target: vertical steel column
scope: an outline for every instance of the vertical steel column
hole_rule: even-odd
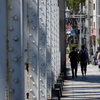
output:
[[[54,18],[55,14],[55,2],[56,1],[52,0],[53,6],[52,4],[53,9],[52,14],[52,20],[53,18],[52,23],[53,29],[52,27],[53,35],[52,33],[53,43],[53,65],[54,71],[53,69],[54,77],[54,85],[56,82],[56,70],[55,57],[56,53],[55,52],[55,16]]]
[[[56,66],[56,79],[57,79],[60,73],[60,55],[59,42],[59,12],[58,1],[56,0],[55,3],[55,40],[56,38],[55,42],[56,42],[55,46],[56,52],[55,50],[56,55],[55,58],[56,62],[55,60],[56,64],[55,62]]]
[[[6,0],[1,0],[0,3],[0,100],[7,100],[8,96],[9,96],[8,93],[9,89],[8,91],[7,75],[8,71],[6,70],[8,69],[7,56],[8,51],[6,50],[8,49],[7,42],[7,36],[6,31],[7,33],[6,27],[7,23],[6,16],[7,13],[6,8]]]
[[[54,9],[53,8],[54,4],[53,6],[53,0],[51,0],[51,65],[52,69],[51,73],[52,77],[52,85],[53,87],[55,80],[54,82],[55,77],[54,70],[55,72],[54,61],[54,34],[53,31],[54,33],[54,29],[53,22],[54,24],[53,16],[54,12],[53,11]]]
[[[60,65],[59,34],[59,13],[58,0],[16,0],[18,1],[10,0],[6,1],[8,2],[2,0],[0,3],[0,12],[1,10],[0,22],[3,24],[0,24],[0,28],[1,32],[0,37],[0,43],[2,46],[2,48],[0,48],[2,59],[0,59],[1,63],[0,64],[1,71],[0,72],[0,79],[1,77],[0,85],[2,89],[0,92],[0,99],[3,100],[46,100],[51,97],[51,89],[56,82],[57,79],[60,72]]]
[[[28,88],[29,84],[29,58],[28,53],[29,55],[28,50],[29,49],[28,44],[29,39],[28,36],[29,38],[28,29],[27,25],[28,26],[27,24],[29,23],[27,23],[28,21],[28,17],[27,10],[28,12],[27,0],[23,0],[23,36],[21,37],[25,38],[23,40],[23,65],[24,63],[23,67],[24,65],[22,76],[24,77],[22,82],[23,84],[23,89],[24,91],[23,96],[23,100],[26,100],[24,99],[28,100],[29,98],[29,86]]]
[[[29,88],[28,92],[29,94],[29,100],[39,100],[39,89],[40,91],[39,84],[39,67],[38,62],[39,64],[38,57],[39,57],[38,50],[39,52],[38,47],[39,41],[38,36],[39,38],[39,34],[38,31],[39,33],[38,22],[39,19],[38,14],[39,16],[38,7],[38,2],[39,4],[38,0],[35,0],[31,1],[33,0],[28,0],[28,6],[27,11],[28,9],[27,13],[28,12],[27,16],[28,22],[27,20],[28,24],[27,22],[28,34],[27,32],[28,36],[28,39],[29,37],[28,42],[28,58],[29,56],[27,68],[28,69],[27,73],[28,71],[28,79],[27,79],[28,81],[27,88]]]
[[[60,15],[59,13],[59,18],[60,22],[59,20],[60,24],[59,22],[60,36],[60,44],[61,58],[61,72],[64,73],[64,77],[66,78],[66,39],[65,26],[65,0],[59,0],[59,11]]]
[[[47,72],[47,98],[51,98],[51,46],[50,41],[51,41],[50,37],[51,33],[50,35],[51,29],[51,25],[50,20],[51,22],[50,16],[50,12],[51,14],[50,9],[50,0],[47,0],[47,11],[46,9],[47,15],[47,52],[46,56],[47,62],[46,60]]]
[[[22,62],[22,44],[21,46],[22,42],[21,38],[22,34],[22,4],[21,0],[13,1],[15,0],[8,0],[7,3],[7,19],[7,46],[8,49],[7,54],[8,58],[7,56],[7,69],[8,67],[7,71],[8,75],[7,80],[9,86],[8,87],[8,98],[6,99],[13,100],[22,100],[22,94],[23,92],[22,87],[22,83],[21,85],[23,77],[21,77],[22,67],[23,69]]]
[[[47,16],[46,13],[46,4],[47,6],[46,0],[40,0],[39,3],[39,26],[40,30],[39,45],[39,54],[40,62],[39,60],[40,66],[40,100],[47,100],[47,73],[46,58],[46,53],[47,55],[46,51],[47,53],[46,48],[47,42],[46,37],[47,33],[47,29],[46,16]]]

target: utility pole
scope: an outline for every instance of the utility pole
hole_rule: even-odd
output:
[[[81,36],[81,29],[82,25],[81,20],[81,2],[80,4],[80,31],[79,42],[79,49],[81,49],[81,43],[82,45]]]

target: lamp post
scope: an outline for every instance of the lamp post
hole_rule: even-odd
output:
[[[66,30],[66,34],[70,35],[70,26],[68,22],[70,17],[70,9],[69,11],[68,7],[66,7],[65,13],[67,24],[65,24],[69,26]]]
[[[66,16],[65,14],[67,21],[69,17],[70,19],[70,9],[69,11],[68,7],[66,7],[66,13],[65,11]]]
[[[68,7],[66,7],[65,14],[65,19],[67,23],[68,24],[68,28],[66,28],[66,46],[69,50],[69,43],[67,41],[70,36],[70,25],[68,23],[69,23],[70,13],[70,9],[69,11]]]
[[[81,20],[81,2],[80,5],[80,30],[79,43],[79,49],[81,49],[82,42],[81,37],[82,33],[81,35],[81,29],[82,25]]]

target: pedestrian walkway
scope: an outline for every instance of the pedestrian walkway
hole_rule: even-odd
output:
[[[83,79],[82,78],[80,67],[79,65],[78,70],[78,77],[73,79],[72,80],[70,66],[66,69],[68,69],[67,74],[67,78],[64,82],[64,84],[62,94],[61,100],[100,100],[100,71],[98,70],[98,66],[95,66],[90,64],[90,65],[87,66],[87,77]]]

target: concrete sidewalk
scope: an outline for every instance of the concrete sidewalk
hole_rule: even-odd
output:
[[[61,100],[100,100],[100,72],[98,68],[98,66],[95,66],[90,64],[90,65],[87,66],[87,77],[83,79],[82,78],[80,66],[78,68],[78,77],[73,79],[72,78],[71,73],[70,66],[66,69],[68,69],[67,74],[67,78],[64,82],[63,90]]]

